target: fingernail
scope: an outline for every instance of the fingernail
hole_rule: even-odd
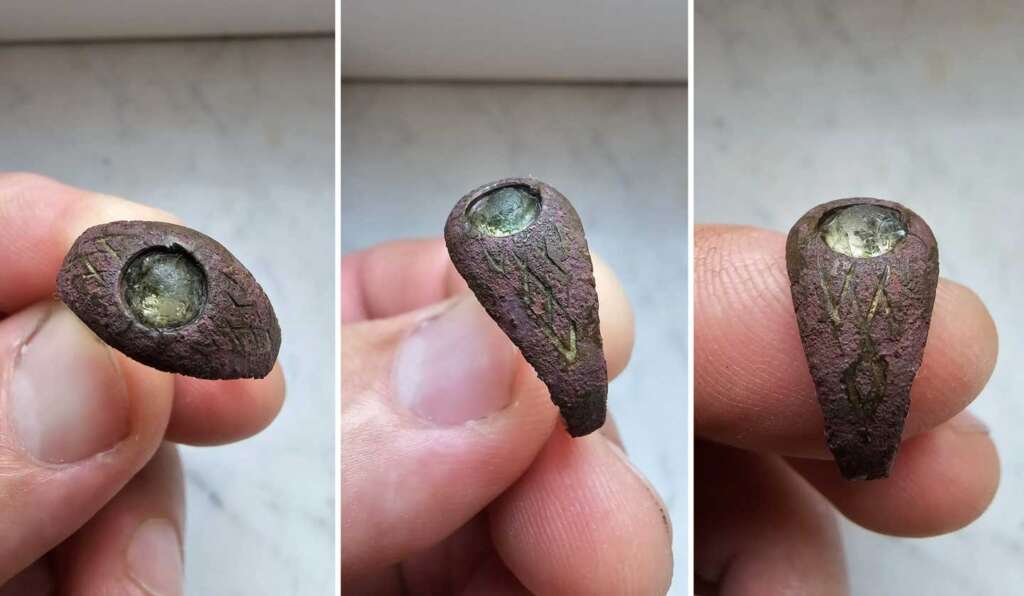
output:
[[[487,416],[506,407],[513,399],[511,388],[517,364],[515,347],[473,297],[464,296],[436,315],[421,322],[413,332],[404,339],[396,355],[393,375],[394,393],[398,401],[419,416],[439,425],[456,425]]]
[[[673,531],[671,519],[668,513],[668,508],[655,487],[639,469],[638,470],[621,447],[607,437],[600,435],[600,438],[608,447],[633,473],[647,489],[659,509],[661,513],[663,522],[671,541]]]
[[[988,425],[972,413],[967,411],[963,411],[955,417],[949,422],[951,428],[957,432],[967,434],[990,434],[990,429]]]
[[[126,553],[127,566],[131,577],[150,594],[157,596],[178,596],[183,594],[183,566],[180,540],[174,525],[166,519],[155,518],[144,521],[135,531]]]
[[[52,305],[40,317],[40,323],[21,346],[15,358],[10,387],[12,422],[15,434],[23,448],[35,459],[50,463],[64,463],[77,461],[109,449],[126,436],[129,428],[127,390],[110,350],[63,305]]]

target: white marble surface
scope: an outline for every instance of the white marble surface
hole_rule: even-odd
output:
[[[534,175],[561,190],[576,205],[586,229],[589,245],[614,267],[636,310],[636,343],[631,366],[610,386],[610,405],[632,459],[660,491],[670,510],[675,531],[676,593],[683,594],[688,571],[686,545],[687,502],[686,361],[687,356],[686,305],[686,95],[684,87],[512,85],[391,85],[347,84],[342,90],[342,253],[391,239],[439,236],[451,207],[466,191],[488,181],[514,175]]]
[[[182,448],[188,483],[187,576],[188,594],[230,595],[334,594],[334,509],[333,190],[333,42],[329,39],[0,47],[0,169],[36,171],[79,186],[128,197],[176,212],[190,225],[222,241],[257,276],[275,306],[283,332],[282,360],[288,383],[288,400],[278,419],[267,431],[250,441],[218,448]]]
[[[467,2],[463,0],[388,0],[344,0],[341,5],[342,76],[379,79],[506,81],[684,81],[686,74],[687,1],[681,0],[630,0],[626,11],[622,3],[605,0],[519,0],[515,2]]]
[[[1024,270],[1018,261],[1024,252],[1024,201],[1024,157],[1019,138],[1024,125],[1020,60],[1024,55],[1023,14],[1014,2],[965,3],[956,1],[839,3],[826,1],[724,2],[696,1],[693,87],[695,112],[695,221],[757,224],[784,232],[811,205],[842,196],[880,196],[904,202],[926,218],[940,241],[941,274],[972,286],[986,302],[1000,329],[1000,358],[993,378],[972,409],[990,425],[1003,462],[1002,484],[993,506],[977,523],[953,535],[925,540],[903,540],[879,536],[845,523],[844,535],[852,585],[856,594],[984,595],[1017,593],[1024,584],[1024,510],[1020,505],[1024,487],[1024,435],[1014,429],[1024,423],[1024,411],[1016,391],[1024,384],[1021,298],[1024,294]]]

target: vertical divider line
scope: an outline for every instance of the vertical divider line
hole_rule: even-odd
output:
[[[687,430],[689,441],[687,452],[687,493],[688,517],[687,524],[688,546],[686,555],[688,563],[688,577],[684,580],[687,587],[687,594],[694,594],[695,562],[694,523],[695,434],[694,419],[694,283],[694,102],[694,7],[693,0],[685,0],[687,4],[687,61],[686,84],[687,112],[687,283],[687,340],[688,344],[687,357]]]
[[[335,368],[334,383],[334,428],[335,452],[333,474],[335,491],[334,508],[334,524],[335,540],[334,557],[335,581],[334,592],[337,596],[341,595],[341,568],[340,564],[341,548],[341,496],[340,492],[341,472],[341,375],[340,357],[341,325],[340,313],[341,299],[340,284],[341,246],[340,242],[341,202],[340,192],[341,140],[340,134],[341,128],[341,52],[340,48],[341,24],[341,13],[340,0],[334,0],[334,176],[334,292],[334,344],[333,359]]]

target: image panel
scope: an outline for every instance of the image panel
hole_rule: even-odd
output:
[[[639,2],[626,15],[599,3],[533,2],[468,9],[456,19],[445,1],[429,11],[402,2],[406,12],[367,2],[345,2],[342,8],[341,179],[342,324],[342,584],[345,594],[377,594],[397,572],[421,589],[494,591],[507,585],[540,593],[687,593],[687,272],[685,3]],[[596,318],[589,278],[591,263],[592,256],[603,354],[596,351]],[[430,38],[406,30],[410,21],[434,24]],[[437,559],[446,548],[456,562],[437,569]],[[602,406],[607,377],[607,419]],[[544,31],[520,25],[544,23]]]
[[[1009,76],[1023,47],[1013,3],[933,3],[721,2],[697,0],[694,7],[694,100],[695,338],[695,576],[706,592],[730,582],[754,581],[754,568],[762,591],[777,583],[815,593],[892,594],[1006,594],[1023,581],[1016,551],[1022,520],[1015,500],[1020,486],[1013,426],[1024,414],[1012,396],[1022,378],[1009,364],[1021,354],[1017,298],[1022,292],[1018,227],[1024,216],[1018,193],[1024,171],[1014,135],[1021,126],[1019,77]],[[725,571],[721,556],[735,562]]]
[[[242,595],[333,594],[336,589],[335,565],[334,298],[334,47],[330,6],[316,36],[239,39],[147,39],[148,30],[46,30],[34,42],[0,47],[0,356],[0,593],[41,594],[55,584],[75,594],[141,593]],[[159,35],[224,34],[224,29],[192,31],[167,15]],[[106,33],[138,40],[105,42]],[[15,1],[24,18],[37,13]]]

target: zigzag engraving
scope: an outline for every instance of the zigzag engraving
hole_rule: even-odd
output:
[[[540,275],[529,267],[515,251],[511,252],[512,261],[501,264],[485,249],[485,255],[492,270],[504,273],[508,265],[520,275],[520,290],[517,294],[524,305],[526,311],[559,353],[567,366],[574,364],[578,356],[577,347],[577,324],[568,316],[566,307],[561,303],[548,282]],[[556,309],[561,309],[569,323],[569,329],[565,338],[561,337],[555,328]],[[538,302],[544,306],[541,313],[537,313],[534,308]],[[550,260],[551,256],[545,247],[543,251]]]
[[[891,270],[888,264],[879,279],[871,300],[862,317],[860,305],[851,300],[849,307],[852,315],[857,317],[857,323],[860,333],[859,353],[857,359],[843,371],[841,381],[849,401],[864,418],[872,418],[883,398],[887,379],[888,363],[882,355],[878,353],[876,345],[871,336],[870,325],[876,316],[889,317],[891,313],[886,287],[889,282]],[[848,291],[852,291],[852,280],[855,264],[851,263],[845,274],[838,299],[833,299],[824,270],[819,269],[823,297],[832,327],[837,332],[844,318],[843,303]]]

